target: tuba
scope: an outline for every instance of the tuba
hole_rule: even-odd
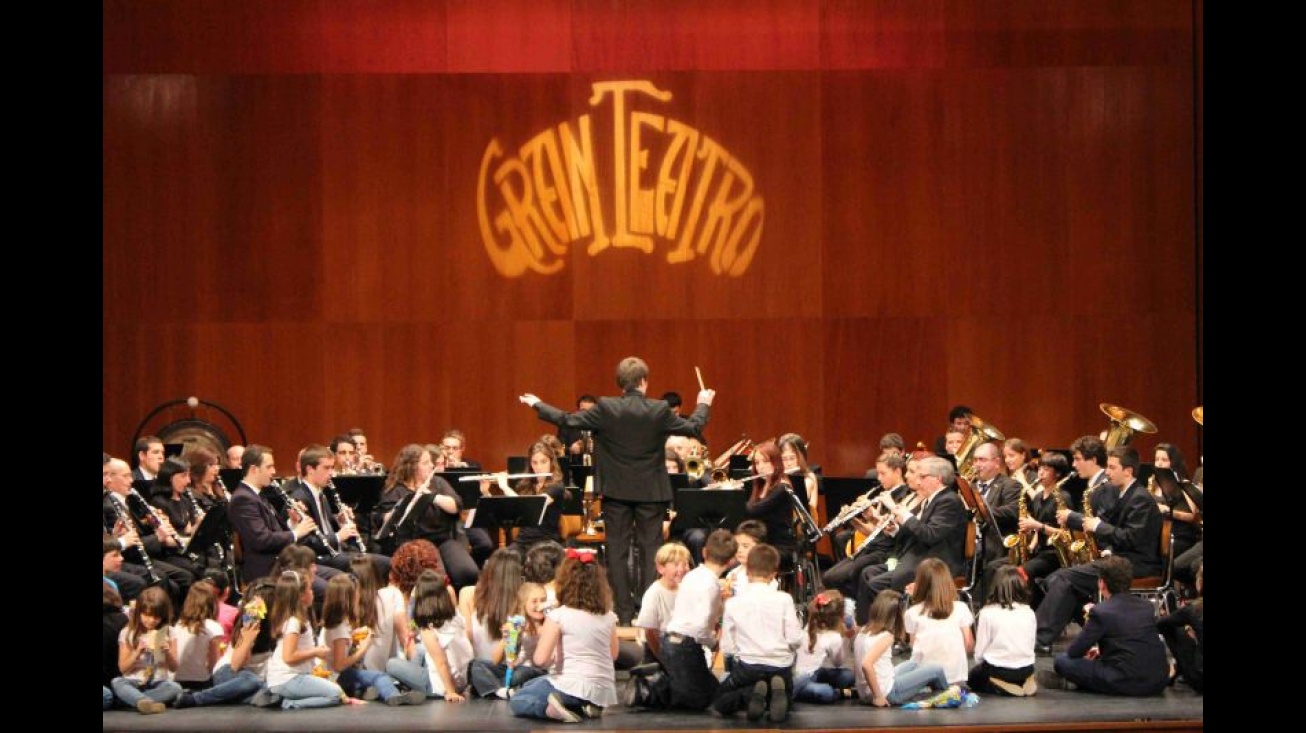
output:
[[[957,467],[957,475],[973,483],[975,476],[972,464],[975,450],[984,442],[1005,440],[1005,435],[994,426],[973,414],[968,417],[972,429],[971,434],[956,455]]]
[[[1140,414],[1125,408],[1107,403],[1100,403],[1099,407],[1110,419],[1109,427],[1103,439],[1106,449],[1128,445],[1136,432],[1152,434],[1158,432],[1158,428],[1149,420]]]

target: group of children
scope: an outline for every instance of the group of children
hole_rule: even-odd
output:
[[[540,542],[523,558],[510,548],[499,549],[488,559],[478,584],[457,600],[445,577],[435,570],[436,548],[419,539],[396,550],[388,585],[367,558],[356,558],[350,572],[331,579],[319,615],[312,607],[312,550],[288,546],[272,575],[249,585],[240,608],[224,603],[230,593],[220,572],[193,584],[174,623],[172,603],[163,589],[147,588],[126,616],[112,587],[105,586],[106,640],[117,637],[116,675],[106,671],[105,708],[119,703],[145,713],[227,702],[288,709],[383,701],[390,705],[421,704],[430,696],[457,703],[470,696],[506,698],[514,715],[570,722],[596,717],[619,700],[614,662],[622,652],[606,572],[593,553]],[[636,626],[643,628],[645,663],[635,667],[620,702],[633,707],[689,709],[727,717],[742,709],[750,720],[785,721],[794,700],[822,704],[853,698],[872,706],[951,707],[976,704],[976,691],[1023,697],[1034,693],[1035,625],[1024,581],[1013,566],[999,569],[977,621],[958,596],[948,566],[935,558],[922,561],[906,595],[887,590],[875,597],[865,625],[856,629],[839,591],[820,592],[809,604],[804,628],[792,597],[779,589],[780,553],[765,542],[765,525],[749,520],[734,532],[714,530],[703,547],[703,562],[690,571],[690,553],[681,543],[666,543],[655,556],[659,578],[645,593]],[[910,660],[893,664],[894,647],[905,640],[911,647]],[[726,676],[718,680],[712,662],[721,653]]]

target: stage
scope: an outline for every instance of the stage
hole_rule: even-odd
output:
[[[1157,696],[1145,698],[1109,697],[1086,692],[1042,689],[1032,698],[1014,698],[982,694],[979,706],[966,709],[925,710],[879,709],[848,702],[831,705],[798,704],[784,724],[749,723],[741,713],[731,720],[702,713],[631,710],[617,705],[607,710],[602,719],[582,722],[573,727],[594,730],[690,731],[737,728],[752,729],[833,730],[957,729],[1002,731],[1201,730],[1203,726],[1203,698],[1181,682]],[[242,705],[173,710],[150,716],[126,709],[103,713],[103,731],[336,731],[353,733],[361,731],[444,731],[453,732],[516,731],[566,727],[562,723],[513,717],[506,701],[477,700],[455,705],[434,699],[421,706],[392,708],[380,703],[315,710],[265,710]],[[1037,669],[1051,669],[1051,658],[1039,657]],[[619,687],[625,675],[618,672]]]

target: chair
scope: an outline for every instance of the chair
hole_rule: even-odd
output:
[[[1129,593],[1142,597],[1152,603],[1159,613],[1163,603],[1168,613],[1178,609],[1178,600],[1173,583],[1173,523],[1171,518],[1163,517],[1160,535],[1160,553],[1163,563],[1162,575],[1136,578],[1132,580]]]
[[[966,534],[964,544],[964,560],[966,567],[965,574],[954,577],[954,583],[959,595],[971,608],[972,612],[977,611],[975,601],[972,594],[980,578],[980,554],[976,552],[977,540],[977,529],[974,521],[967,521],[966,526]]]

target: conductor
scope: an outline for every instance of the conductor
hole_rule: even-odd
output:
[[[619,397],[602,397],[597,404],[581,412],[569,413],[547,404],[531,393],[520,395],[519,401],[536,409],[539,418],[555,425],[592,431],[595,442],[595,495],[602,495],[607,548],[607,566],[614,597],[614,609],[621,625],[629,625],[634,615],[634,601],[656,577],[654,559],[662,538],[662,522],[673,495],[665,463],[665,440],[670,435],[696,435],[706,425],[716,390],[704,389],[699,392],[695,410],[687,420],[673,413],[665,400],[647,398],[648,366],[641,358],[631,356],[619,362],[615,380],[624,393]],[[640,551],[643,587],[635,588],[628,564],[632,536]]]

